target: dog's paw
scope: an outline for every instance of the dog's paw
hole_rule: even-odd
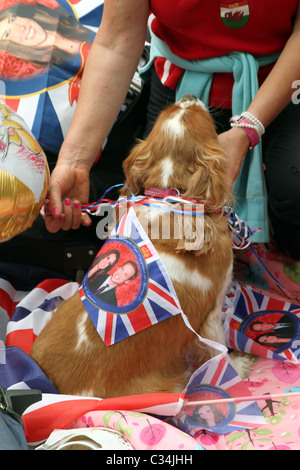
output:
[[[250,375],[252,371],[253,367],[253,363],[248,356],[242,356],[234,358],[233,358],[228,355],[227,354],[227,359],[228,361],[236,371],[241,378],[244,379]]]

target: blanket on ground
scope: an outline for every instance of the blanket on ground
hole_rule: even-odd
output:
[[[171,419],[179,411],[185,396],[181,394],[156,394],[142,397],[142,402],[136,403],[136,397],[115,399],[111,402],[95,398],[69,397],[59,395],[40,369],[28,356],[31,346],[55,307],[58,300],[70,297],[78,288],[78,284],[48,271],[26,266],[19,266],[0,263],[0,331],[2,342],[0,349],[0,384],[8,388],[38,388],[43,390],[43,400],[28,408],[23,415],[27,443],[36,444],[47,439],[55,428],[70,429],[93,427],[102,427],[119,430],[136,450],[195,450],[300,450],[300,429],[298,424],[300,416],[300,369],[298,356],[299,342],[298,318],[300,314],[300,264],[278,252],[272,247],[259,244],[240,252],[235,261],[235,281],[227,295],[223,310],[226,339],[232,355],[248,354],[253,362],[252,374],[244,382],[259,407],[264,418],[264,422],[255,427],[222,433],[200,427],[193,435],[183,432],[175,426]],[[280,336],[289,340],[279,346],[259,344],[256,334],[250,327],[249,317],[261,322],[279,324],[279,328],[286,330]],[[1,367],[12,373],[1,374]]]

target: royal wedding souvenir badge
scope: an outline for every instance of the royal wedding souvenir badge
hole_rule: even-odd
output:
[[[181,307],[171,281],[161,259],[135,214],[132,207],[122,218],[113,230],[99,252],[84,279],[80,288],[81,299],[98,333],[107,346],[109,346],[159,322],[181,313]]]
[[[231,292],[227,298],[227,304],[224,310],[224,330],[228,347],[244,352],[260,356],[298,364],[300,356],[300,307],[284,299],[269,296],[257,291],[250,286],[242,286],[237,284],[232,287]]]

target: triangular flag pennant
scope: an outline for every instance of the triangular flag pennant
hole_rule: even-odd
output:
[[[137,218],[132,207],[123,217],[102,247],[85,277],[80,289],[81,300],[102,340],[109,346],[150,326],[180,313],[181,309],[175,290],[160,257]]]
[[[224,313],[224,329],[228,346],[240,351],[264,357],[287,361],[298,364],[300,356],[300,306],[292,303],[287,299],[274,297],[258,292],[251,286],[242,286],[237,284],[231,288],[232,292],[230,299],[228,297],[228,305]]]
[[[245,384],[225,357],[219,355],[208,361],[195,372],[190,380],[185,392],[187,398],[179,415],[172,420],[175,424],[185,432],[191,435],[195,435],[204,429],[219,434],[225,434],[236,430],[247,429],[253,429],[265,424],[265,420],[254,398],[253,401],[235,402],[234,398],[247,397],[252,396]]]

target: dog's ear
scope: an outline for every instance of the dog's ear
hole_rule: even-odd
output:
[[[213,210],[225,204],[229,203],[231,196],[228,190],[226,182],[225,171],[227,159],[217,139],[211,139],[211,141],[204,144],[202,142],[197,145],[195,151],[195,164],[193,173],[189,181],[188,188],[184,195],[186,197],[190,199],[196,199],[200,202],[206,205],[209,209]]]
[[[131,190],[134,195],[139,195],[144,193],[144,183],[147,178],[152,159],[149,151],[147,151],[147,147],[145,141],[139,141],[128,156],[123,163],[123,169],[125,176],[125,185]],[[129,190],[124,186],[119,193],[123,196],[130,196],[131,194]]]
[[[187,230],[179,241],[178,246],[178,251],[186,251],[193,250],[196,255],[202,255],[213,249],[218,237],[227,230],[227,225],[224,221],[223,215],[215,212],[218,209],[225,205],[229,204],[232,198],[227,186],[225,176],[225,171],[227,160],[217,138],[211,138],[210,140],[202,141],[196,145],[195,154],[195,164],[193,173],[190,178],[188,188],[183,197],[190,199],[196,199],[199,203],[200,207],[195,206],[196,215],[190,221],[186,220],[185,225]]]
[[[223,216],[215,213],[213,216],[205,214],[203,205],[198,204],[194,204],[189,208],[193,213],[193,215],[183,212],[181,215],[178,207],[178,213],[174,213],[174,226],[176,229],[176,251],[179,253],[187,252],[192,253],[196,256],[202,255],[213,249],[215,241],[218,236],[218,231],[219,219]]]
[[[214,212],[206,213],[202,207],[197,208],[193,208],[193,212],[197,215],[185,215],[179,219],[178,214],[174,220],[176,227],[177,240],[174,239],[175,247],[175,251],[178,253],[191,253],[195,256],[205,255],[210,251],[219,250],[220,246],[224,248],[228,242],[228,225],[226,217],[221,213]]]

